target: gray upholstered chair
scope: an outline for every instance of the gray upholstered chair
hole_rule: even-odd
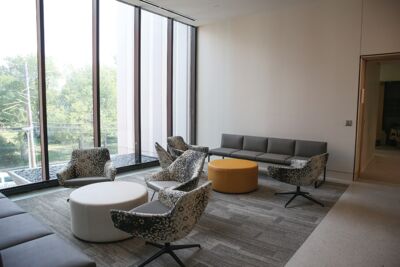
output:
[[[71,159],[63,169],[57,173],[59,184],[68,187],[74,187],[81,186],[93,183],[111,181],[115,180],[116,170],[110,158],[110,154],[107,148],[93,148],[91,149],[79,149],[73,150]]]
[[[187,144],[181,136],[172,136],[167,138],[167,148],[170,154],[174,157],[179,157],[184,151],[189,150],[193,150],[201,152],[208,154],[210,148],[206,147]]]
[[[146,184],[150,188],[154,191],[151,199],[153,199],[155,193],[163,189],[177,186],[181,184],[190,180],[197,185],[197,184],[202,173],[204,162],[207,154],[200,152],[191,150],[187,150],[179,157],[165,169],[161,170],[161,171],[150,176],[145,178]]]
[[[208,203],[211,192],[211,183],[208,182],[194,189],[192,184],[185,183],[176,188],[172,188],[160,191],[159,195],[159,199],[142,205],[130,211],[111,210],[111,217],[116,228],[131,234],[135,237],[139,237],[145,240],[147,244],[153,245],[161,250],[138,266],[144,266],[162,255],[166,253],[170,254],[177,262],[181,266],[185,266],[174,252],[176,250],[197,247],[201,248],[199,244],[183,245],[173,245],[170,243],[179,240],[183,238],[191,232],[203,213]]]
[[[328,157],[328,153],[324,153],[316,156],[314,156],[307,160],[292,160],[291,165],[289,166],[268,166],[268,172],[271,177],[280,181],[296,186],[296,191],[277,193],[274,194],[279,195],[293,195],[290,199],[285,205],[286,208],[297,196],[301,196],[310,200],[324,207],[324,205],[310,196],[309,192],[301,191],[301,186],[307,186],[311,185],[317,181],[318,177],[323,173],[327,163]]]
[[[155,149],[157,153],[160,165],[162,169],[166,169],[167,168],[173,163],[176,158],[177,157],[174,157],[167,151],[158,143],[156,141],[155,145]]]

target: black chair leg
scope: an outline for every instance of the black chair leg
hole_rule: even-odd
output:
[[[293,195],[285,205],[285,209],[297,196],[301,196],[311,201],[324,207],[324,204],[311,197],[309,192],[301,191],[301,190],[300,186],[297,186],[296,191],[284,192],[278,192],[274,194],[277,195],[289,195],[293,194]]]
[[[172,245],[169,243],[162,245],[151,242],[147,242],[145,243],[161,249],[155,254],[137,266],[142,267],[148,264],[157,258],[166,253],[171,255],[174,259],[181,267],[185,266],[181,260],[179,258],[174,252],[174,250],[177,250],[191,248],[197,247],[200,248],[202,247],[198,244],[182,245]]]
[[[151,196],[151,201],[152,201],[156,192],[157,191],[153,191],[152,198]]]
[[[208,155],[208,162],[210,162],[210,155]]]

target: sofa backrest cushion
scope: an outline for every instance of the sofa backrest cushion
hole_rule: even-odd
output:
[[[248,136],[244,136],[243,146],[243,150],[247,150],[261,152],[266,152],[267,150],[267,145],[268,139],[263,137]]]
[[[317,155],[326,153],[327,151],[327,143],[325,142],[310,141],[300,140],[296,140],[295,149],[295,156],[308,157],[312,157]]]
[[[267,152],[270,153],[279,154],[290,155],[294,155],[294,151],[295,141],[293,140],[288,139],[272,138],[268,138],[268,145]]]
[[[221,146],[221,147],[226,148],[238,149],[242,149],[243,145],[243,136],[241,135],[223,134],[222,133]]]

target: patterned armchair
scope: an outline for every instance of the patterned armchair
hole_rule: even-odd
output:
[[[164,169],[168,168],[174,161],[177,158],[175,157],[174,157],[167,151],[158,143],[156,141],[155,145],[155,149],[157,153],[161,168]]]
[[[146,183],[148,187],[154,190],[153,194],[151,199],[153,199],[155,193],[163,189],[171,187],[175,187],[183,183],[189,182],[194,184],[196,187],[202,173],[204,162],[207,154],[200,152],[191,150],[187,150],[178,158],[166,168],[157,173],[145,178]]]
[[[57,174],[59,184],[68,187],[76,187],[99,182],[112,181],[115,179],[116,169],[111,161],[109,152],[107,148],[93,148],[91,149],[73,150],[70,162],[60,171]]]
[[[197,247],[201,248],[199,244],[185,245],[172,245],[169,243],[182,239],[191,232],[200,218],[206,208],[211,192],[211,182],[206,182],[205,184],[193,189],[192,185],[184,184],[177,187],[160,191],[159,195],[159,199],[142,205],[130,211],[111,210],[111,217],[116,228],[131,234],[135,237],[139,237],[143,239],[149,244],[161,249],[161,250],[138,266],[144,266],[165,253],[169,254],[178,262],[180,266],[185,266],[174,252],[174,250]],[[163,245],[157,244],[162,243]]]
[[[324,207],[324,205],[310,196],[309,192],[301,191],[301,186],[308,186],[313,184],[323,172],[326,166],[329,154],[326,153],[312,157],[308,160],[292,160],[291,165],[289,166],[269,166],[268,169],[269,175],[273,178],[286,183],[296,186],[296,191],[277,193],[274,194],[279,195],[293,195],[290,199],[285,205],[285,209],[297,196],[301,196],[310,200]]]
[[[209,148],[208,147],[198,146],[187,144],[181,136],[172,136],[167,138],[167,143],[168,147],[167,148],[170,154],[174,157],[179,157],[184,151],[189,150],[193,150],[201,152],[208,154],[209,150]]]

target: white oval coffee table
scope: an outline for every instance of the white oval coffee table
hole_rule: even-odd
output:
[[[115,228],[112,221],[110,213],[110,209],[118,209],[128,211],[148,201],[148,193],[146,187],[134,182],[116,181],[112,182],[105,182],[88,185],[75,190],[70,194],[69,201],[71,212],[71,229],[73,234],[80,239],[92,242],[110,242],[122,240],[131,237],[129,234]]]

